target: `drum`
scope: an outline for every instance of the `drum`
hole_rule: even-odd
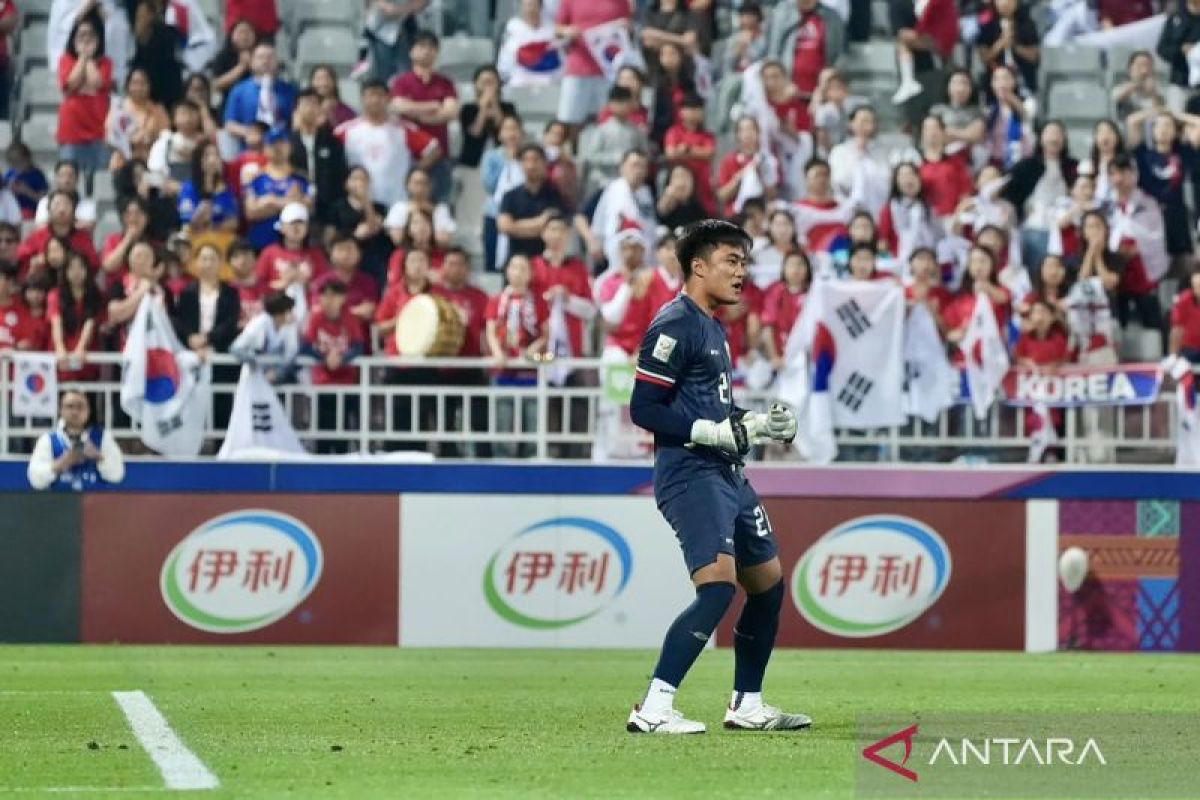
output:
[[[405,356],[454,356],[458,354],[465,340],[466,330],[458,308],[446,298],[431,294],[422,294],[414,297],[405,304],[398,317],[395,334],[396,345],[399,353]]]

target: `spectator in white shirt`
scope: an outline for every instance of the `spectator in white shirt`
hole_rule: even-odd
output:
[[[74,390],[65,390],[60,397],[59,420],[54,430],[43,434],[38,438],[28,466],[27,475],[30,484],[35,490],[80,491],[102,484],[117,484],[123,480],[125,472],[123,456],[111,433],[99,425],[90,425],[91,415],[90,402],[84,393]]]
[[[872,108],[864,106],[854,110],[850,117],[850,138],[832,149],[829,160],[833,189],[839,200],[852,202],[877,218],[889,198],[891,173],[885,151],[875,140],[877,129],[877,120],[875,112]]]

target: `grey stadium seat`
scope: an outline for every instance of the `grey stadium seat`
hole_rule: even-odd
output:
[[[359,11],[364,7],[363,3],[344,0],[290,0],[280,4],[285,23],[294,32],[303,32],[307,27],[341,25],[350,24],[357,28],[360,20]]]
[[[36,66],[47,66],[47,60],[48,28],[47,24],[38,22],[30,25],[21,32],[20,40],[15,53],[22,73]]]
[[[57,158],[58,146],[56,141],[57,127],[57,115],[53,113],[36,113],[21,124],[21,138],[30,148],[34,155],[34,161],[40,164],[51,163]]]
[[[1097,77],[1104,74],[1102,59],[1103,50],[1096,47],[1068,45],[1057,47],[1045,47],[1041,48],[1040,70],[1043,77],[1043,86],[1051,86],[1056,81],[1066,79],[1088,79],[1097,83]]]
[[[508,88],[505,93],[505,98],[515,106],[522,119],[527,122],[536,121],[542,124],[556,117],[558,108],[560,85],[555,83],[545,86],[524,86]]]
[[[57,83],[56,76],[47,68],[34,68],[22,79],[20,89],[21,95],[20,99],[21,105],[35,113],[40,111],[55,112],[62,103],[62,93]]]
[[[495,63],[495,45],[491,39],[484,37],[451,36],[441,40],[436,70],[456,81],[470,81],[475,71],[479,66]]]
[[[1092,124],[1099,118],[1107,117],[1110,99],[1107,90],[1093,83],[1073,82],[1060,82],[1052,85],[1047,96],[1046,119],[1061,119],[1068,127],[1075,125],[1081,127]]]
[[[895,55],[895,47],[892,43],[884,41],[872,41],[851,47],[845,59],[843,72],[853,81],[864,79],[876,80],[885,77],[895,85],[898,73]]]
[[[306,29],[299,37],[296,43],[293,74],[300,78],[306,78],[311,67],[318,64],[331,64],[337,71],[340,77],[344,77],[357,61],[357,43],[354,35],[347,27],[316,27]]]

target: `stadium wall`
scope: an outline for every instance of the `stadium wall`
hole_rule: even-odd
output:
[[[26,492],[22,463],[0,461],[0,641],[355,644],[418,646],[654,647],[672,616],[692,595],[673,537],[654,506],[649,468],[630,466],[132,463],[122,487],[85,496]],[[1195,474],[1173,471],[845,468],[817,469],[761,466],[750,471],[780,545],[789,593],[779,634],[782,646],[1050,650],[1070,647],[1117,650],[1200,650],[1200,482]],[[1073,595],[1058,586],[1056,561],[1063,548],[1080,545],[1091,554],[1092,575]],[[731,622],[714,637],[719,647],[731,642]]]

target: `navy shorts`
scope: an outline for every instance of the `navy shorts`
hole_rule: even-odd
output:
[[[778,548],[769,519],[754,489],[740,472],[728,467],[715,466],[656,491],[656,501],[659,509],[676,533],[690,574],[716,561],[719,553],[733,554],[738,567],[749,567],[767,562],[778,554]]]

